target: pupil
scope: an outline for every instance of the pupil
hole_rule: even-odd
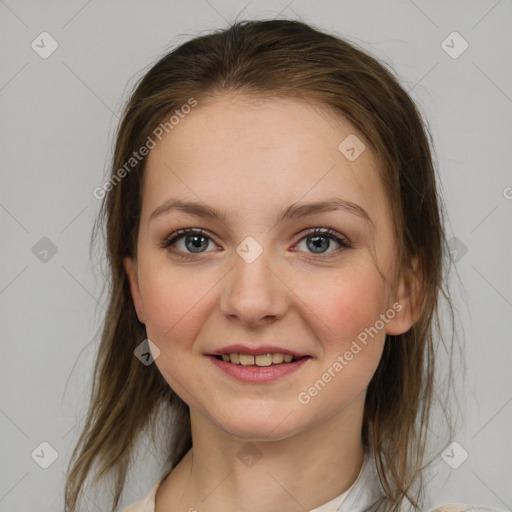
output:
[[[190,235],[186,237],[185,243],[188,249],[192,252],[200,252],[204,251],[207,247],[207,241],[203,248],[202,249],[200,240],[205,241],[206,241],[206,237],[205,237],[201,235]],[[199,251],[195,251],[194,249],[200,249]],[[188,243],[191,242],[191,244]]]
[[[327,238],[323,236],[316,236],[314,237],[309,237],[309,239],[312,243],[312,247],[309,248],[314,252],[323,252],[316,249],[328,249],[329,247],[330,240]]]

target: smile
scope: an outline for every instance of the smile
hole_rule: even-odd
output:
[[[229,354],[224,354],[215,356],[218,360],[222,360],[229,363],[237,365],[265,367],[286,363],[290,363],[300,359],[289,354],[277,353],[272,353],[255,355],[240,353],[233,353]]]
[[[265,383],[278,380],[298,370],[308,363],[312,358],[311,356],[302,356],[297,358],[293,356],[276,353],[268,354],[261,354],[256,356],[247,354],[230,353],[232,354],[212,355],[207,355],[214,365],[224,373],[237,380],[247,383]],[[274,362],[274,355],[276,355],[275,359],[280,362]]]

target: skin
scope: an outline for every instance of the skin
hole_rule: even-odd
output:
[[[159,487],[156,497],[156,512],[187,511],[193,507],[202,512],[255,512],[273,510],[296,512],[314,509],[345,491],[356,479],[364,462],[361,432],[366,390],[381,357],[386,335],[406,332],[416,319],[410,282],[401,278],[396,297],[390,289],[397,270],[391,212],[379,175],[377,163],[369,147],[352,163],[337,148],[350,133],[364,139],[347,120],[324,107],[289,98],[258,101],[242,96],[225,96],[197,105],[148,155],[136,259],[126,258],[124,262],[137,315],[146,326],[148,337],[161,351],[154,363],[169,384],[190,407],[193,447]],[[220,371],[205,354],[233,343],[278,345],[312,356],[301,369],[274,382],[257,384],[240,382]],[[365,329],[371,326],[398,300],[403,307],[306,406],[298,402],[298,394],[309,389]],[[289,205],[323,200],[340,197],[364,208],[373,221],[373,226],[360,217],[341,209],[275,223],[275,217]],[[152,212],[169,198],[197,201],[227,213],[226,222],[172,210],[149,220]],[[181,228],[202,228],[208,234],[206,251],[194,254],[185,244],[185,236],[174,243],[174,250],[158,245],[172,233]],[[352,248],[344,248],[333,240],[318,254],[307,238],[313,228],[330,228],[350,241]],[[261,255],[250,264],[240,257],[235,248],[249,235],[264,249]],[[251,467],[244,465],[236,453],[250,442],[262,457]],[[177,256],[180,250],[193,257],[188,261]]]

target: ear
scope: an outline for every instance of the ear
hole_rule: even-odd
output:
[[[127,276],[129,283],[132,298],[135,309],[140,322],[145,324],[145,319],[144,310],[142,302],[138,280],[137,265],[137,260],[133,258],[129,257],[124,257],[123,263]]]
[[[399,335],[408,331],[420,317],[422,311],[423,275],[418,256],[411,259],[409,267],[402,272],[399,281],[394,303],[392,309],[396,311],[396,315],[387,323],[386,333],[390,335]]]

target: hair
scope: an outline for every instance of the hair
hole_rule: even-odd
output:
[[[362,440],[375,457],[379,478],[386,495],[382,510],[398,510],[405,499],[419,510],[429,421],[435,394],[435,341],[442,338],[439,302],[444,297],[453,320],[453,305],[445,282],[447,245],[443,224],[444,212],[431,149],[432,139],[417,107],[390,70],[355,44],[296,20],[238,21],[227,28],[193,38],[162,56],[136,84],[124,109],[117,132],[110,174],[111,181],[166,118],[194,98],[200,104],[227,95],[266,99],[295,98],[324,105],[348,119],[364,137],[378,159],[382,179],[392,210],[399,272],[410,272],[412,259],[417,257],[421,270],[421,316],[405,334],[386,337],[382,357],[367,390],[363,419]],[[69,463],[65,492],[66,511],[75,512],[80,492],[96,464],[95,484],[106,475],[114,475],[113,508],[117,508],[139,436],[150,427],[153,438],[157,418],[164,418],[165,429],[173,426],[166,463],[169,470],[175,467],[192,446],[188,405],[169,387],[155,365],[144,366],[132,353],[146,336],[145,326],[137,318],[123,264],[124,257],[136,257],[145,161],[144,157],[106,193],[93,229],[92,240],[101,227],[106,248],[108,303],[95,365],[89,407],[84,426]]]

